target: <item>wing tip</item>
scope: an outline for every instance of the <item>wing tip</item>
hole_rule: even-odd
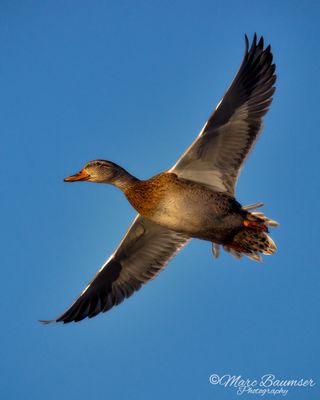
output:
[[[249,53],[248,52],[249,46],[249,40],[247,35],[246,32],[244,35],[245,39],[245,54]]]
[[[266,43],[265,38],[262,34],[259,38],[255,32],[254,35],[251,46],[251,50],[252,52],[252,47],[257,48],[261,51],[268,54],[272,54],[272,48],[270,43],[268,44]]]
[[[269,45],[264,49],[265,42],[264,37],[262,34],[259,38],[256,32],[255,31],[252,40],[251,44],[250,46],[250,41],[248,36],[246,32],[244,35],[245,39],[245,54],[248,55],[249,53],[253,53],[258,49],[262,52],[271,53],[271,46]]]
[[[37,321],[43,325],[47,325],[52,324],[57,322],[57,320],[39,320]]]
[[[262,49],[264,48],[264,38],[265,37],[261,36],[258,43],[257,47],[258,47]]]

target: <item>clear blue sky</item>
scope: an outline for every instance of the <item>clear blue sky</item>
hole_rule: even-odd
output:
[[[318,385],[311,389],[291,389],[287,399],[320,399],[319,302],[319,163],[319,73],[320,69],[319,30],[320,9],[318,1],[90,1],[4,1],[0,3],[1,200],[2,206],[1,330],[0,391],[3,399],[164,399],[238,399],[235,390],[209,385],[209,374],[239,374],[254,380],[267,372],[283,378],[313,378]],[[64,184],[62,178],[79,170],[86,161],[97,158],[113,160],[141,178],[147,178],[171,166],[195,137],[230,83],[242,59],[245,31],[251,39],[255,31],[272,44],[278,77],[275,99],[265,121],[265,129],[242,173],[237,190],[238,200],[244,204],[265,201],[265,213],[280,221],[282,226],[271,233],[280,251],[259,265],[247,259],[238,262],[226,254],[214,261],[209,243],[193,241],[175,258],[161,275],[124,303],[110,312],[78,324],[42,326],[36,320],[56,317],[71,303],[118,244],[135,214],[120,192],[109,186],[89,184]]]

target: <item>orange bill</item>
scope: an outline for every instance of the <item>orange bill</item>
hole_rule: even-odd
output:
[[[64,180],[65,182],[82,181],[88,180],[90,177],[90,176],[84,169],[82,170],[76,174],[65,178]]]

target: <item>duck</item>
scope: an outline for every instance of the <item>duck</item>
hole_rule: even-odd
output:
[[[40,320],[45,324],[54,322],[71,323],[94,317],[100,313],[108,311],[140,289],[142,285],[155,278],[175,255],[193,238],[211,242],[213,256],[218,258],[221,247],[236,258],[246,256],[255,261],[261,261],[261,255],[270,255],[276,252],[276,244],[269,235],[269,228],[278,226],[278,222],[255,210],[262,207],[262,203],[243,206],[235,199],[235,190],[241,167],[249,154],[261,132],[263,118],[269,109],[275,90],[276,75],[271,46],[264,47],[264,38],[255,34],[251,43],[245,34],[245,51],[241,65],[231,84],[195,140],[171,168],[146,180],[139,179],[114,162],[99,159],[88,162],[79,172],[64,179],[65,182],[90,182],[113,185],[122,191],[137,214],[121,242],[113,253],[70,307],[54,320]]]

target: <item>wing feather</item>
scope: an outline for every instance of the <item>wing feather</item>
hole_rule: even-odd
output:
[[[217,191],[224,192],[234,195],[235,187],[241,166],[254,144],[262,127],[262,119],[270,106],[275,89],[274,85],[276,80],[275,69],[270,45],[264,49],[264,41],[262,37],[257,43],[257,37],[255,34],[250,49],[247,36],[245,36],[245,54],[239,70],[231,85],[195,141],[170,170],[181,177],[204,184]]]
[[[71,306],[60,316],[56,319],[51,321],[41,321],[45,323],[56,322],[70,323],[69,322],[82,320],[87,317],[92,318],[101,312],[105,312],[119,304],[126,298],[130,297],[134,292],[140,289],[143,284],[154,278],[163,270],[170,259],[186,244],[189,239],[186,235],[180,234],[157,225],[137,214],[137,216],[120,244],[114,253],[102,267],[96,275]]]

